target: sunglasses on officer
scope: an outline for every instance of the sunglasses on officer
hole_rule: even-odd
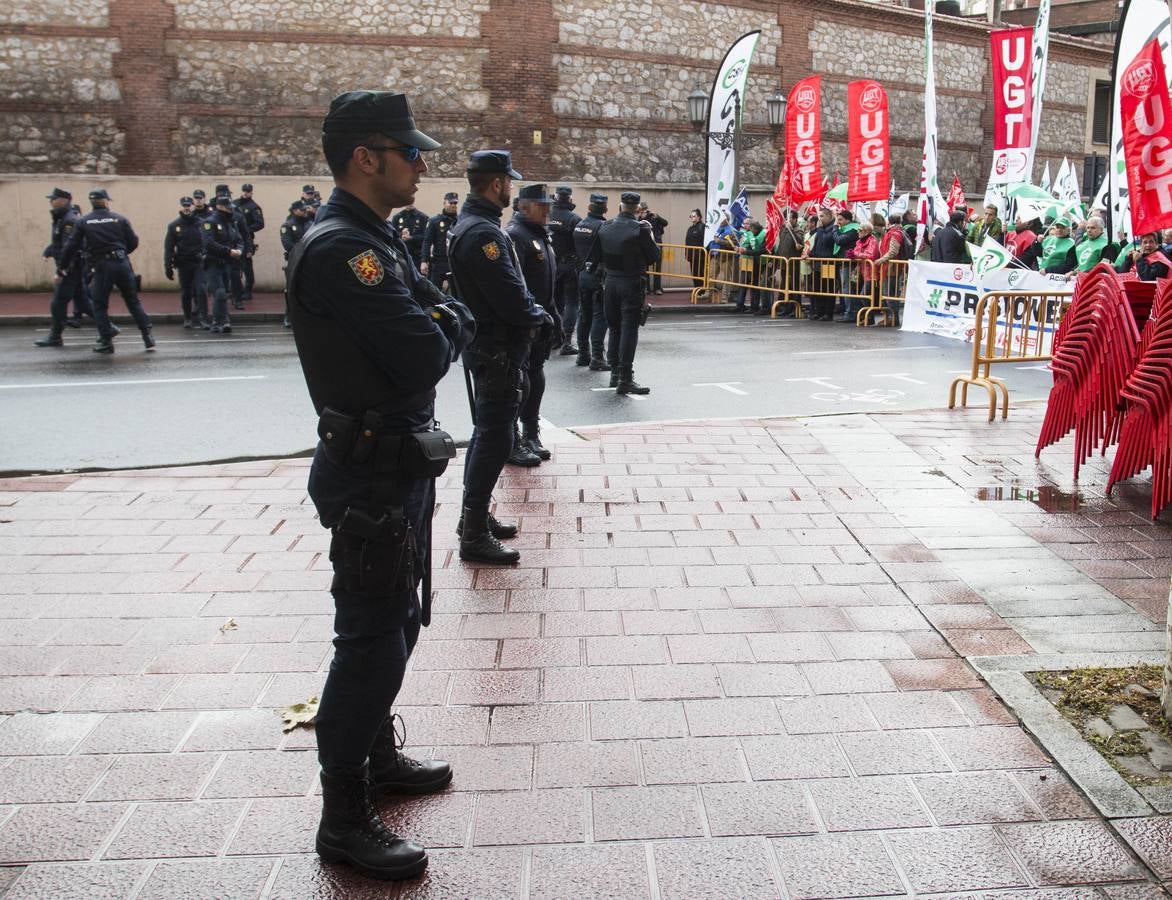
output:
[[[421,155],[421,151],[418,147],[406,145],[395,146],[379,145],[364,145],[368,150],[376,152],[387,151],[392,151],[400,153],[407,162],[413,162],[419,159]]]

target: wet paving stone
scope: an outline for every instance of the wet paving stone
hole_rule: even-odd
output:
[[[1038,883],[1045,885],[1093,884],[1135,880],[1143,877],[1141,871],[1126,852],[1100,822],[1070,822],[999,826],[1004,839]]]
[[[982,890],[1030,885],[1028,880],[992,827],[977,827],[968,829],[907,832],[890,835],[891,846],[914,889],[922,893],[950,890]]]
[[[824,898],[885,896],[904,893],[905,889],[894,863],[881,837],[872,833],[854,833],[778,838],[773,841],[786,891],[795,900],[812,900]]]

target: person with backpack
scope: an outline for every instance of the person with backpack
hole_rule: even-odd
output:
[[[898,327],[901,323],[904,289],[906,281],[905,267],[887,265],[891,260],[906,261],[912,258],[912,243],[903,227],[903,220],[899,214],[889,216],[887,228],[880,242],[880,254],[876,262],[882,286],[882,296],[887,298],[888,307],[892,310],[893,325]]]

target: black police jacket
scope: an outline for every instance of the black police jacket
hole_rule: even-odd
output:
[[[578,255],[574,238],[574,230],[581,220],[579,216],[573,212],[575,206],[572,202],[555,201],[550,210],[547,228],[554,251],[559,259],[565,263],[575,263],[575,259]]]
[[[175,265],[200,263],[204,255],[204,230],[200,221],[193,215],[181,214],[167,226],[163,253],[165,270],[170,272]]]
[[[594,248],[591,253],[591,260],[600,261],[607,275],[624,276],[635,276],[643,274],[649,265],[656,263],[660,260],[660,249],[655,243],[650,224],[636,219],[633,214],[623,211],[618,216],[599,227]]]
[[[448,266],[448,251],[447,240],[448,234],[456,222],[457,216],[441,212],[428,221],[423,237],[421,255],[422,261],[443,267]]]
[[[405,241],[409,251],[414,258],[419,259],[421,255],[424,236],[429,220],[428,216],[414,207],[407,207],[392,217],[391,222],[396,231],[396,235],[400,235],[403,228],[407,229],[409,236]]]
[[[403,432],[425,426],[433,416],[435,387],[475,333],[476,325],[465,306],[441,294],[415,270],[402,240],[373,210],[349,193],[337,187],[318,214],[302,257],[291,268],[289,290],[290,315],[301,364],[314,407],[320,413],[324,406],[356,417],[371,409],[382,413],[384,430]],[[456,334],[448,335],[426,311],[418,298],[424,290],[430,298],[446,299],[460,321]],[[345,224],[345,229],[312,238],[313,231],[337,220]]]
[[[465,200],[456,223],[449,235],[449,259],[458,295],[475,317],[478,328],[476,343],[487,347],[505,345],[522,348],[533,337],[532,332],[544,323],[546,314],[535,301],[523,278],[513,241],[500,227],[501,209],[474,193]]]
[[[265,225],[263,210],[259,204],[252,197],[246,198],[241,197],[237,202],[237,206],[245,218],[247,227],[250,233],[254,234],[264,229]]]
[[[67,272],[79,252],[84,250],[91,262],[95,262],[115,251],[121,251],[128,255],[138,247],[139,240],[130,223],[124,216],[106,208],[97,208],[77,219],[72,233],[66,241],[58,263],[58,270]]]
[[[664,234],[666,229],[670,224],[668,220],[656,213],[649,211],[643,220],[649,223],[652,229],[653,237],[657,243],[662,243]]]
[[[280,229],[280,237],[286,260],[289,254],[303,236],[306,230],[312,223],[306,218],[296,216],[291,213],[286,219]]]
[[[231,260],[231,250],[244,250],[244,242],[237,229],[234,214],[226,214],[216,211],[213,215],[202,222],[201,226],[204,232],[206,261],[227,262]]]
[[[554,287],[557,274],[558,258],[545,228],[531,223],[518,214],[508,224],[505,231],[512,239],[517,253],[522,275],[529,290],[537,302],[558,322],[558,316],[554,299]]]
[[[75,229],[77,222],[80,217],[78,212],[69,206],[51,210],[52,218],[51,241],[42,254],[46,258],[52,258],[59,266],[65,245]]]
[[[247,218],[234,202],[232,206],[232,217],[234,225],[242,243],[241,249],[245,255],[250,254],[254,251],[255,247],[252,234],[247,222]]]
[[[209,218],[215,214],[215,208],[211,206],[206,205],[202,207],[195,207],[193,210],[193,215],[198,219],[202,221]]]
[[[606,221],[603,216],[590,212],[584,219],[580,219],[574,229],[574,243],[576,255],[585,269],[592,272],[597,268],[596,264],[589,259],[592,247],[594,246],[598,229]]]

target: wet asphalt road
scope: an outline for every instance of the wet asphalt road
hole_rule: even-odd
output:
[[[290,334],[274,322],[236,325],[232,335],[220,337],[171,325],[157,326],[158,352],[146,354],[133,327],[124,327],[113,356],[92,354],[93,329],[67,331],[65,349],[39,349],[31,343],[46,330],[29,326],[0,327],[0,406],[6,426],[0,430],[0,472],[19,472],[168,465],[254,457],[293,455],[309,450],[315,439],[315,421]],[[887,329],[859,329],[845,324],[753,318],[721,310],[681,313],[657,312],[641,334],[635,378],[653,388],[648,397],[621,397],[606,388],[608,376],[573,366],[572,356],[549,360],[543,418],[560,428],[621,422],[819,414],[946,407],[948,382],[959,371],[968,371],[972,348],[959,342]],[[457,363],[438,388],[437,416],[458,441],[467,441],[471,428],[462,370]],[[1050,375],[1038,367],[1004,366],[997,373],[1009,380],[1012,402],[1046,397]],[[976,390],[970,399],[982,404],[985,392]]]

